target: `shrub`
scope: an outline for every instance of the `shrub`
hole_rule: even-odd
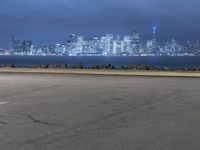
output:
[[[84,66],[82,62],[80,62],[78,66],[77,67],[77,68],[82,69],[84,68]]]
[[[15,68],[17,67],[13,64],[8,65],[9,68]]]

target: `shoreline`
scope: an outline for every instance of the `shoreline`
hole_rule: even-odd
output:
[[[98,75],[117,76],[134,76],[153,77],[181,77],[196,78],[200,78],[200,71],[152,71],[134,70],[122,70],[96,69],[53,69],[47,68],[49,69],[33,68],[0,68],[0,74],[5,73],[14,73],[41,74],[57,74],[82,75]]]
[[[67,65],[69,69],[70,68],[78,67],[81,62],[84,67],[91,68],[97,65],[100,67],[104,66],[104,67],[109,65],[110,64],[114,67],[119,69],[123,67],[134,67],[138,65],[149,65],[153,66],[158,69],[167,68],[176,70],[177,69],[192,69],[200,66],[200,56],[195,56],[191,57],[185,56],[63,56],[59,57],[51,56],[42,56],[44,57],[36,56],[9,56],[3,57],[5,56],[0,57],[0,67],[6,67],[12,64],[13,64],[17,67],[33,67],[43,65]]]

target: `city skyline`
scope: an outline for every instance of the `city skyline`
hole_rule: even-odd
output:
[[[23,38],[24,37],[19,34],[19,35],[15,33],[10,33],[10,35],[7,40],[8,46],[6,47],[2,47],[0,44],[0,48],[4,48],[7,49],[11,48],[11,43],[10,38],[12,35],[19,36],[17,37],[21,39],[25,39],[29,41],[30,41],[36,45],[48,45],[64,43],[68,40],[71,35],[83,36],[85,40],[89,41],[93,39],[94,38],[98,38],[104,36],[108,34],[112,34],[114,36],[119,35],[121,37],[130,36],[130,31],[128,34],[122,34],[122,35],[117,33],[113,33],[109,32],[110,33],[106,33],[103,35],[96,36],[90,37],[88,37],[83,34],[79,33],[65,34],[67,35],[69,35],[64,38],[65,39],[61,41],[57,40],[54,40],[57,42],[50,42],[43,40],[42,40],[38,42],[33,41],[35,40]],[[147,39],[144,39],[143,35],[144,33],[142,31],[138,30],[132,30],[131,32],[138,32],[140,35],[140,42],[144,44],[149,40],[152,38],[152,31],[154,35],[154,33],[157,32],[156,35],[157,40],[158,38],[158,43],[161,45],[165,44],[167,42],[171,41],[173,39],[177,41],[178,42],[182,43],[187,41],[192,42],[198,42],[199,40],[199,38],[198,38],[194,40],[182,39],[182,40],[174,38],[175,37],[168,38],[168,39],[164,41],[160,39],[160,29],[158,25],[154,24],[148,32],[151,33]],[[39,38],[38,40],[40,40]]]
[[[48,44],[54,43],[65,40],[67,36],[71,35],[73,33],[80,33],[89,39],[95,36],[101,36],[107,33],[111,33],[123,35],[127,35],[134,30],[138,30],[142,35],[142,41],[148,40],[151,35],[150,29],[152,25],[157,24],[159,25],[159,38],[160,42],[168,41],[172,38],[176,39],[179,41],[195,41],[199,39],[200,31],[200,22],[199,15],[200,11],[198,7],[200,4],[199,0],[179,0],[169,1],[151,0],[153,1],[145,0],[129,0],[125,1],[119,0],[111,1],[113,0],[95,0],[91,1],[87,0],[61,0],[57,1],[41,0],[30,1],[22,0],[18,1],[8,0],[0,0],[0,19],[1,23],[0,30],[0,46],[3,47],[8,48],[9,44],[8,39],[10,37],[10,33],[15,33],[23,39],[30,39],[35,43],[44,42]]]
[[[115,34],[107,34],[103,36],[99,37],[94,37],[90,40],[86,40],[83,35],[78,35],[74,34],[70,35],[68,39],[61,43],[61,42],[53,44],[35,44],[29,40],[23,40],[19,38],[14,34],[10,38],[11,43],[11,47],[8,49],[0,49],[0,55],[21,55],[44,56],[52,55],[57,56],[200,56],[200,48],[198,39],[196,42],[187,41],[180,43],[173,39],[162,44],[159,43],[159,39],[157,36],[157,27],[153,25],[152,30],[152,37],[148,40],[144,42],[141,40],[141,36],[139,31],[133,31],[130,35],[120,36],[119,34],[113,35]]]

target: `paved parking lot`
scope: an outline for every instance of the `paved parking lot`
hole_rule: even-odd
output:
[[[86,76],[73,75],[21,74],[0,74],[0,149],[3,150],[200,150],[200,79],[196,78],[167,78],[145,77],[138,77]]]

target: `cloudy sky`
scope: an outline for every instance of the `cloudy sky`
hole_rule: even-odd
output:
[[[94,36],[100,36],[109,33],[124,35],[129,35],[132,31],[136,30],[140,31],[142,40],[144,41],[152,37],[151,33],[152,27],[155,24],[158,28],[158,37],[160,42],[167,41],[173,38],[177,39],[178,41],[189,40],[195,41],[200,38],[200,0],[0,0],[0,47],[9,47],[9,37],[13,32],[23,39],[32,40],[35,44],[42,43],[47,44],[66,41],[66,40],[71,33],[83,34],[88,39]]]

